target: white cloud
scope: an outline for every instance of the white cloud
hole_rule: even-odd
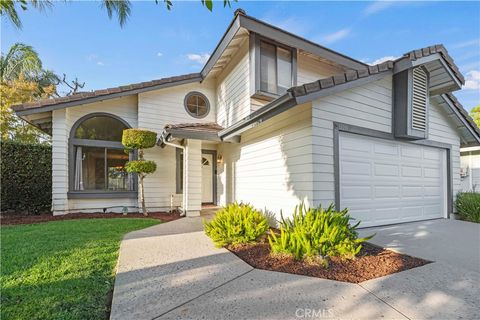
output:
[[[400,57],[394,56],[385,56],[380,58],[379,58],[371,62],[368,62],[368,64],[373,65],[379,64],[385,62],[385,61],[394,60],[398,59]]]
[[[374,14],[375,14],[386,9],[390,8],[390,7],[395,5],[396,3],[392,1],[375,1],[367,6],[363,11],[364,15],[368,16]]]
[[[195,54],[191,53],[186,55],[188,59],[194,62],[201,64],[205,64],[208,60],[210,56],[210,55],[206,53],[202,54]]]
[[[349,28],[344,28],[337,31],[327,35],[323,37],[323,42],[328,44],[331,43],[338,41],[346,37],[351,33],[351,29]]]
[[[104,66],[105,65],[102,61],[98,61],[95,63],[99,66]]]
[[[295,34],[299,35],[303,35],[307,33],[312,27],[309,20],[304,18],[293,16],[282,18],[279,17],[280,15],[272,12],[265,16],[262,20],[266,21],[271,24],[289,32]]]
[[[98,55],[93,53],[88,55],[87,54],[86,59],[89,61],[94,61],[98,59]]]
[[[163,53],[159,52],[157,53],[157,57],[162,57],[163,55]]]
[[[480,39],[473,39],[471,40],[457,43],[452,45],[451,48],[458,49],[472,46],[476,45],[477,47],[480,46]]]
[[[466,73],[465,81],[465,84],[462,89],[471,90],[480,90],[480,70],[472,70]]]

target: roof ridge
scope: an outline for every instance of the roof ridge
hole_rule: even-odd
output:
[[[353,81],[358,79],[367,77],[371,75],[382,73],[391,70],[393,70],[394,64],[393,60],[389,60],[378,64],[360,69],[354,70],[350,70],[344,73],[337,74],[326,78],[317,80],[313,82],[303,84],[299,86],[295,86],[287,90],[289,92],[295,97],[306,95],[315,92],[338,85]]]
[[[126,92],[138,89],[144,89],[168,83],[173,83],[178,81],[194,79],[201,76],[199,72],[195,73],[192,73],[168,77],[147,81],[146,81],[102,89],[95,90],[62,97],[43,99],[32,102],[13,105],[12,108],[15,111],[20,111],[26,109],[37,107],[41,107],[56,104],[80,100],[113,94],[122,92]]]

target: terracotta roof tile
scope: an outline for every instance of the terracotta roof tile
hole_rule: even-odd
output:
[[[55,98],[42,100],[13,106],[12,108],[16,111],[20,111],[35,108],[54,105],[63,103],[77,101],[90,98],[105,96],[117,93],[126,92],[139,89],[148,89],[148,88],[164,84],[173,83],[185,80],[195,79],[202,77],[198,72],[184,75],[177,76],[150,81],[137,83],[116,87],[102,89],[90,92],[84,92],[65,97]]]
[[[290,88],[288,91],[295,97],[303,96],[320,90],[349,82],[372,75],[377,74],[388,71],[393,69],[393,61],[388,61],[377,65],[371,66],[367,68],[359,70],[352,70],[323,79],[313,82]]]

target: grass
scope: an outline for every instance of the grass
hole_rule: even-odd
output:
[[[123,235],[131,231],[158,224],[159,220],[147,219],[85,219],[6,227],[1,227],[1,274],[0,278],[1,298],[1,319],[105,319],[108,311],[108,294],[113,288],[115,268],[118,256],[119,245]]]

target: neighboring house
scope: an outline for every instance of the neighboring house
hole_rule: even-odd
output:
[[[461,191],[471,191],[480,192],[480,147],[473,147],[461,148]]]
[[[337,208],[349,208],[352,216],[362,221],[362,226],[369,226],[445,217],[452,213],[454,196],[460,189],[460,147],[480,145],[480,132],[451,92],[460,89],[465,80],[444,47],[439,45],[409,52],[397,60],[370,66],[249,16],[237,9],[233,20],[202,70],[198,73],[140,83],[21,105],[14,108],[19,116],[52,135],[53,159],[53,214],[83,211],[121,211],[123,207],[138,208],[136,180],[124,172],[124,163],[135,155],[124,153],[120,142],[123,129],[131,127],[155,130],[159,135],[158,147],[146,151],[145,157],[156,161],[159,169],[145,180],[147,208],[152,211],[179,207],[188,216],[198,216],[203,204],[224,205],[232,201],[244,202],[288,216],[301,200],[312,206],[336,204]]]

